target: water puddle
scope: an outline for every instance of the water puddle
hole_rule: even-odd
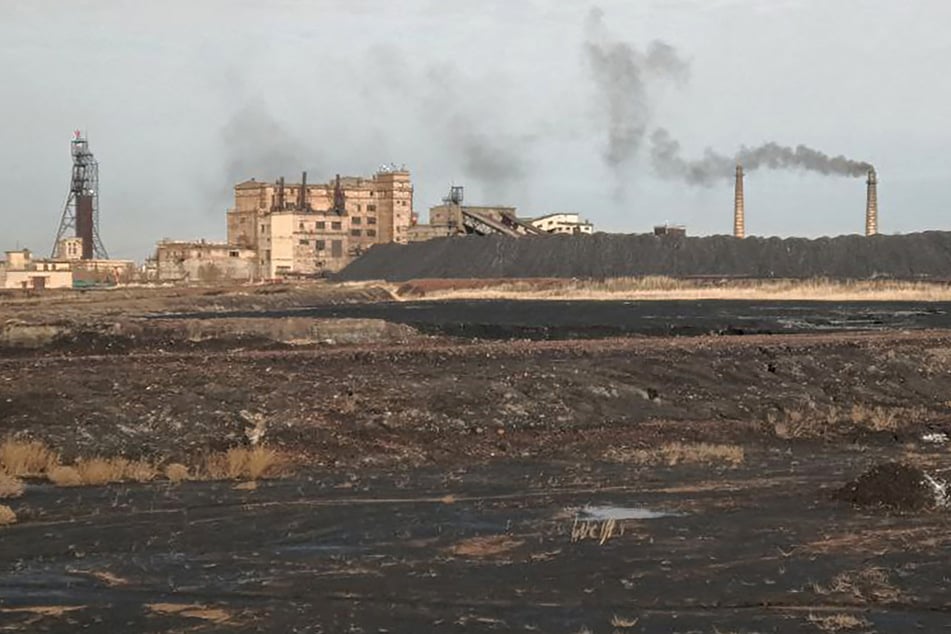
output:
[[[673,512],[657,511],[642,507],[600,506],[586,506],[578,510],[578,519],[594,521],[621,520],[644,520],[657,519],[669,517],[678,517],[683,514]]]

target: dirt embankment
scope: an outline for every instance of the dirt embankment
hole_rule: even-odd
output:
[[[739,240],[729,236],[682,238],[641,235],[598,234],[591,236],[547,236],[516,239],[491,236],[436,239],[407,245],[378,245],[341,272],[337,279],[348,281],[365,280],[405,281],[426,278],[604,278],[653,275],[788,278],[830,277],[862,280],[875,277],[948,279],[951,275],[951,232],[929,232],[899,236],[844,236],[811,240],[800,238],[750,238]]]

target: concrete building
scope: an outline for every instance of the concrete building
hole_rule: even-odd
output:
[[[195,241],[181,241],[163,240],[158,243],[150,274],[154,280],[159,282],[212,284],[226,281],[239,282],[254,281],[257,277],[257,253],[250,249],[231,246],[225,243],[207,242],[203,240]]]
[[[256,266],[259,277],[316,276],[337,271],[375,244],[408,241],[413,212],[413,191],[409,171],[384,168],[371,178],[341,177],[325,184],[307,184],[305,172],[300,183],[246,181],[235,186],[235,206],[228,211],[228,245],[233,248],[252,250],[256,255]]]
[[[56,260],[34,260],[30,251],[25,249],[16,251],[7,251],[5,261],[0,264],[0,288],[9,289],[36,289],[71,288],[73,284],[73,273],[69,262]]]
[[[531,224],[537,228],[547,233],[560,234],[593,234],[594,230],[593,224],[588,221],[581,219],[580,214],[563,212],[565,213],[554,213],[532,219]]]

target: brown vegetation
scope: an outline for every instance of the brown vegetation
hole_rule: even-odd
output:
[[[725,464],[731,466],[737,466],[743,463],[745,459],[745,451],[741,446],[701,443],[689,443],[671,442],[654,449],[635,449],[611,448],[606,453],[606,458],[618,462],[629,463],[641,465],[652,465],[665,464],[671,466],[683,464]]]
[[[67,466],[57,465],[48,470],[46,474],[48,480],[55,485],[64,487],[79,486],[83,484],[82,478],[76,468],[71,466]]]
[[[24,485],[23,481],[16,477],[4,474],[0,474],[0,499],[13,498],[20,497],[24,491]]]
[[[500,555],[515,549],[522,545],[522,541],[514,539],[506,535],[496,535],[494,536],[475,537],[463,540],[457,543],[450,548],[451,553],[458,556],[471,557],[488,557]]]
[[[223,453],[210,454],[205,458],[202,472],[205,478],[214,480],[233,479],[245,479],[256,480],[261,478],[276,477],[282,474],[290,462],[288,456],[276,450],[261,445],[250,449],[240,447],[232,448]]]
[[[189,618],[199,619],[210,622],[220,624],[226,623],[232,620],[232,615],[225,610],[218,608],[214,608],[199,604],[152,603],[145,606],[152,612],[161,615],[177,615]]]
[[[165,467],[164,474],[168,480],[174,483],[178,483],[183,481],[189,479],[189,470],[187,466],[179,463],[171,463]]]
[[[889,408],[878,406],[874,407],[856,403],[849,409],[832,406],[819,406],[814,403],[807,403],[802,408],[767,415],[767,428],[780,439],[822,438],[853,429],[861,429],[874,432],[895,432],[926,415],[924,411],[914,408]]]
[[[51,466],[58,462],[58,456],[43,443],[39,441],[25,441],[9,437],[0,444],[0,471],[9,475],[21,477],[28,477],[41,476]]]
[[[15,512],[8,506],[4,505],[0,505],[0,526],[8,525],[16,523],[17,519]]]
[[[869,628],[872,624],[866,619],[845,613],[826,616],[822,616],[810,615],[808,618],[809,622],[815,625],[822,631],[833,633],[837,632]]]
[[[889,571],[883,568],[871,567],[857,571],[844,572],[835,576],[829,586],[814,584],[813,591],[820,595],[838,594],[846,596],[862,604],[893,603],[901,597],[900,591],[891,583]]]
[[[396,287],[395,294],[402,298],[453,299],[614,300],[625,299],[648,300],[696,300],[719,299],[867,301],[951,301],[951,288],[948,284],[891,280],[835,280],[826,278],[765,280],[761,279],[682,279],[665,276],[611,277],[603,280],[546,278],[522,279],[435,279],[415,280]]]

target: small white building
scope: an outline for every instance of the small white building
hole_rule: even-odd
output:
[[[34,260],[30,251],[25,249],[16,251],[7,251],[5,262],[0,263],[0,288],[9,289],[35,289],[58,288],[73,288],[73,273],[69,262],[56,260]]]
[[[591,234],[595,231],[592,223],[586,220],[582,219],[578,213],[560,212],[562,213],[553,213],[530,220],[531,224],[537,228],[548,233],[559,234]]]

